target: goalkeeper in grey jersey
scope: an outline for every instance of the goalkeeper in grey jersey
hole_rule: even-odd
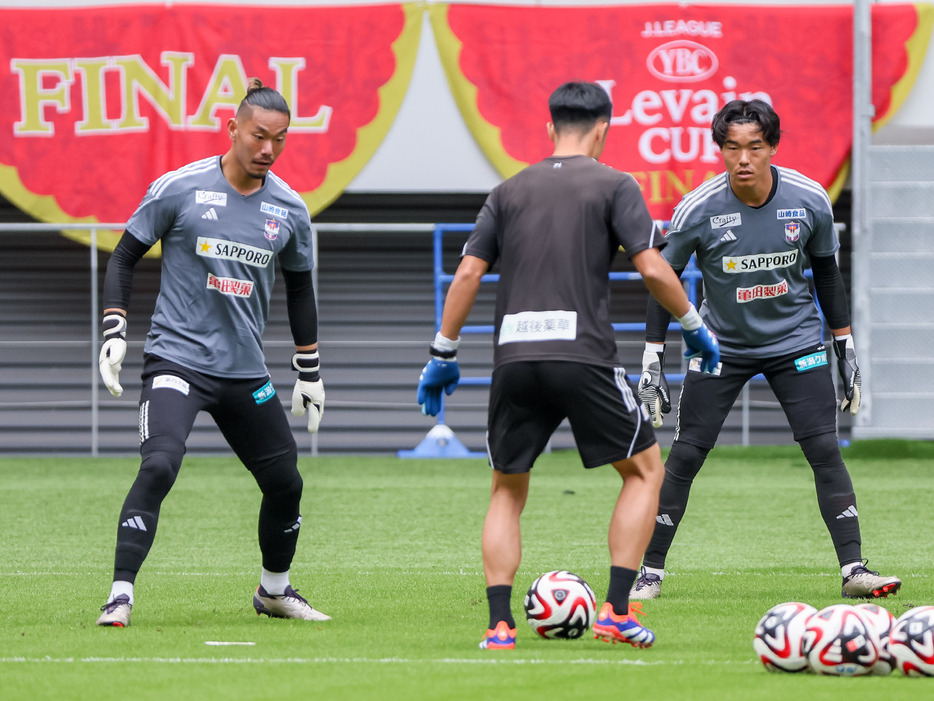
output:
[[[804,273],[810,266],[817,296],[828,323],[844,393],[840,408],[855,415],[860,405],[860,376],[851,331],[845,288],[834,256],[839,247],[829,197],[818,183],[793,170],[770,164],[780,140],[780,119],[771,106],[760,100],[729,102],[713,119],[712,134],[723,155],[726,171],[686,194],[675,210],[662,254],[680,275],[693,253],[703,277],[705,299],[699,312],[720,341],[721,363],[714,375],[698,372],[695,362],[689,365],[678,405],[675,437],[667,462],[654,533],[644,557],[640,575],[631,592],[631,599],[649,599],[659,596],[667,554],[686,508],[691,485],[716,440],[724,421],[746,382],[761,372],[771,386],[814,473],[819,509],[830,534],[843,576],[842,595],[848,598],[881,598],[900,589],[901,580],[869,570],[862,559],[859,522],[852,482],[842,459],[836,435],[835,393],[826,349],[822,341],[822,324]],[[639,395],[658,427],[671,406],[663,368],[665,340],[670,314],[650,299]]]
[[[152,246],[161,241],[162,259],[161,285],[145,346],[139,412],[141,466],[119,516],[112,590],[96,624],[121,628],[129,625],[136,576],[153,543],[161,504],[176,479],[196,415],[207,410],[236,454],[254,477],[262,493],[258,527],[262,564],[260,583],[252,598],[257,613],[273,617],[328,620],[291,587],[289,573],[301,522],[299,511],[303,484],[297,466],[297,446],[265,365],[261,339],[267,318],[277,259],[285,282],[289,321],[296,348],[291,364],[299,374],[292,395],[292,414],[308,416],[308,431],[316,432],[323,411],[325,394],[318,370],[316,303],[312,279],[314,261],[311,223],[306,206],[297,194],[269,170],[284,148],[290,117],[289,106],[278,92],[253,79],[235,117],[227,122],[231,146],[226,154],[197,161],[159,177],[149,188],[108,262],[103,291],[104,312],[100,370],[105,385],[114,396],[122,395],[119,374],[126,351],[127,311],[134,266]]]

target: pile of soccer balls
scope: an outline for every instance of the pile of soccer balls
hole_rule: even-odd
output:
[[[537,634],[546,639],[558,638],[567,639],[579,638],[590,628],[594,619],[596,602],[594,593],[591,588],[580,576],[565,570],[544,573],[534,581],[524,598],[524,606],[528,623]]]
[[[934,606],[928,605],[912,608],[896,619],[887,609],[872,603],[854,605],[842,604],[831,605],[819,611],[812,606],[798,602],[787,602],[775,606],[768,610],[756,626],[753,647],[766,669],[777,672],[813,672],[817,674],[839,676],[888,675],[896,668],[908,676],[934,677]]]

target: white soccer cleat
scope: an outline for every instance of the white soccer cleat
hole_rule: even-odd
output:
[[[283,595],[275,596],[268,594],[262,586],[257,587],[253,600],[253,605],[256,611],[257,615],[264,614],[272,618],[285,618],[318,621],[329,621],[331,617],[315,609],[288,584]]]
[[[630,591],[629,596],[630,600],[641,600],[654,599],[659,597],[662,580],[658,575],[652,573],[648,573],[643,566],[635,584]]]
[[[129,602],[129,597],[125,594],[121,594],[101,608],[102,613],[96,622],[96,626],[123,627],[128,627],[130,623],[131,610],[132,606]]]
[[[855,567],[849,576],[843,579],[842,594],[843,598],[863,598],[868,599],[883,598],[891,594],[896,594],[902,583],[898,577],[881,577],[878,572],[870,570],[862,564]]]

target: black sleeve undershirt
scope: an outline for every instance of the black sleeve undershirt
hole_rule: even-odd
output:
[[[133,273],[135,266],[151,247],[141,242],[131,234],[124,231],[108,262],[104,279],[102,296],[104,309],[116,308],[124,310],[128,310],[132,287]]]
[[[842,276],[834,256],[825,257],[812,257],[811,262],[815,292],[822,311],[830,329],[840,329],[851,325],[846,291]]]
[[[286,304],[290,327],[294,342],[296,346],[307,346],[317,343],[318,320],[314,288],[311,271],[290,271],[283,268],[282,272],[286,290]]]
[[[665,343],[668,329],[672,316],[670,312],[656,300],[653,296],[649,295],[646,316],[646,342],[655,343]],[[683,272],[684,268],[675,270],[679,278]]]

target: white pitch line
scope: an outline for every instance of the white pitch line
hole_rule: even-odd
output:
[[[204,645],[211,646],[254,646],[257,644],[255,642],[243,641],[205,641]]]
[[[759,664],[758,659],[738,663],[728,660],[711,660],[688,662],[682,660],[666,661],[651,661],[627,659],[612,660],[583,658],[564,660],[542,659],[480,658],[448,658],[426,659],[388,658],[350,658],[328,657],[302,658],[179,658],[157,657],[83,657],[79,658],[27,657],[0,657],[0,664],[102,664],[125,663],[234,665],[267,664],[311,665],[326,664],[382,664],[423,666],[427,664],[450,665],[574,665],[654,667],[659,666],[681,666],[687,664],[713,665],[748,664]]]

